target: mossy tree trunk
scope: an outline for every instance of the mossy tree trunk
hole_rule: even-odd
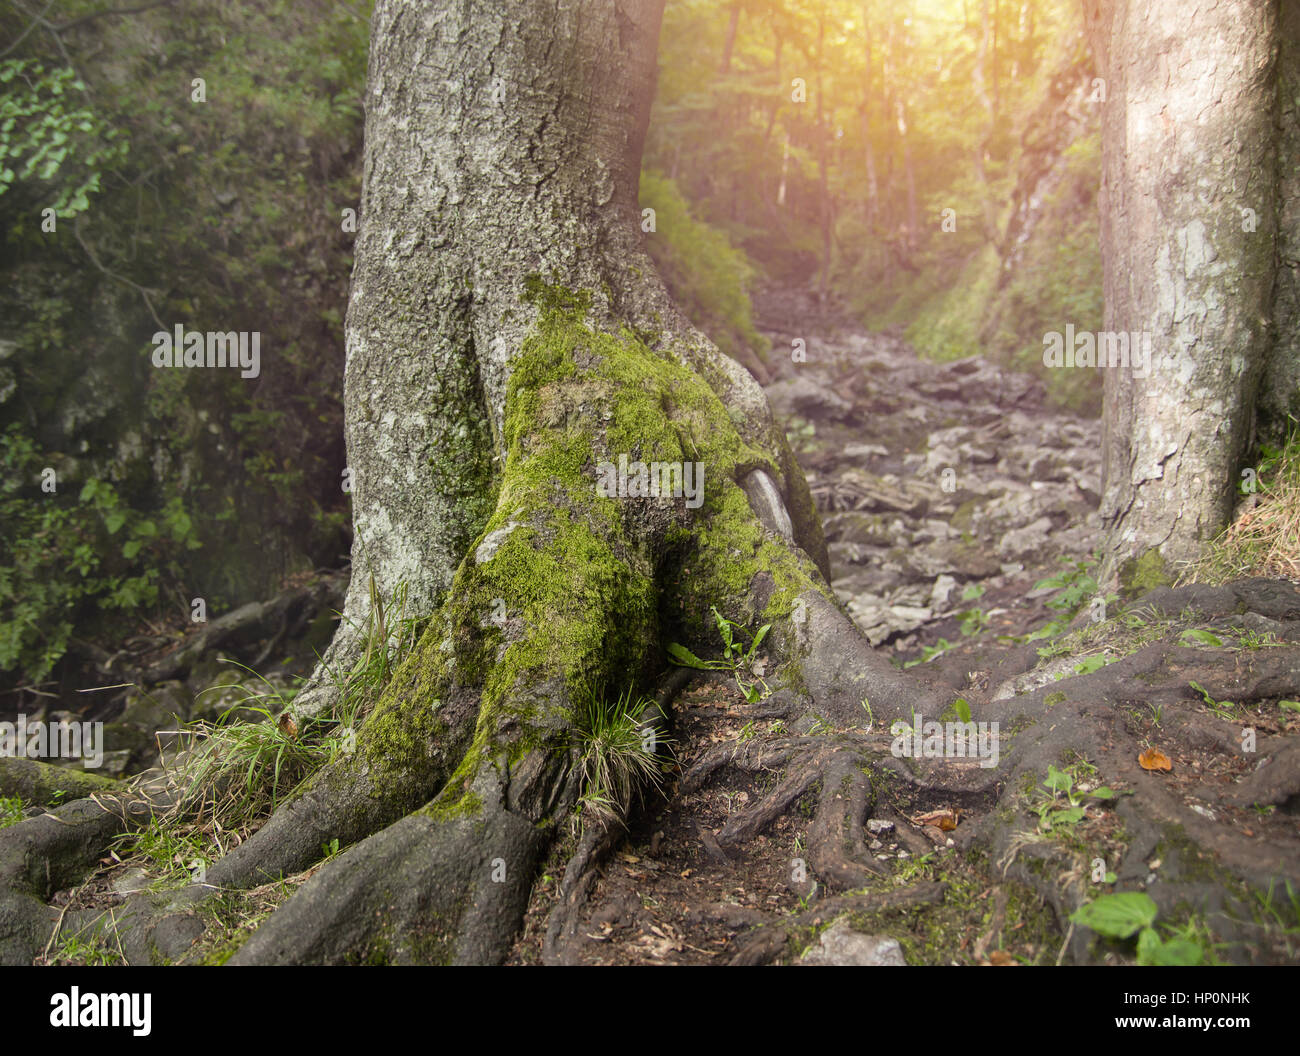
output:
[[[689,325],[673,305],[644,249],[637,195],[641,150],[653,91],[661,0],[444,4],[380,1],[373,16],[362,218],[347,326],[347,440],[354,487],[354,584],[345,616],[363,626],[371,579],[385,597],[406,584],[409,614],[427,617],[420,641],[362,727],[353,752],[318,776],[249,840],[208,871],[209,883],[238,886],[311,865],[332,839],[352,848],[327,864],[236,954],[235,962],[381,960],[493,961],[504,957],[527,900],[539,858],[576,803],[573,705],[581,696],[652,690],[667,668],[662,647],[666,634],[715,655],[710,605],[750,628],[769,622],[783,714],[858,724],[868,694],[877,720],[905,714],[928,698],[873,653],[831,598],[822,533],[807,486],[755,380]],[[598,465],[628,462],[695,464],[703,469],[702,504],[671,497],[604,497],[597,488]]]
[[[1156,579],[1173,571],[1171,563],[1193,559],[1231,517],[1238,478],[1260,435],[1276,441],[1300,403],[1292,339],[1279,340],[1274,317],[1276,281],[1294,283],[1293,269],[1278,259],[1299,232],[1293,193],[1294,133],[1278,136],[1279,8],[1270,0],[1237,0],[1211,5],[1188,5],[1177,0],[1087,0],[1086,7],[1104,89],[1103,118],[1102,240],[1106,331],[1150,335],[1150,370],[1105,367],[1104,515],[1108,528],[1105,577]],[[1294,327],[1294,309],[1278,304],[1283,327]],[[1293,47],[1282,64],[1293,63]]]

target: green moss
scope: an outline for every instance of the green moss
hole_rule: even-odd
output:
[[[1137,596],[1157,587],[1171,585],[1173,581],[1162,555],[1154,548],[1149,548],[1138,556],[1124,561],[1119,569],[1119,578],[1121,586],[1126,596],[1131,597]]]
[[[1181,825],[1170,823],[1162,826],[1162,836],[1153,853],[1153,857],[1164,859],[1163,872],[1181,882],[1202,883],[1228,888],[1240,883],[1234,876],[1219,865],[1214,855],[1205,851],[1189,837]]]
[[[973,515],[978,506],[978,499],[968,499],[957,507],[950,519],[950,523],[953,529],[958,532],[964,537],[969,533],[973,525]]]

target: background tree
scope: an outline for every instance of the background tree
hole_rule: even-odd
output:
[[[1194,559],[1230,519],[1241,471],[1257,439],[1279,440],[1300,402],[1300,383],[1295,356],[1294,266],[1282,256],[1295,241],[1294,170],[1294,103],[1286,88],[1295,81],[1294,46],[1288,45],[1279,71],[1279,17],[1294,26],[1294,6],[1246,0],[1190,10],[1178,3],[1136,4],[1119,1],[1088,4],[1089,21],[1106,83],[1103,116],[1102,253],[1105,266],[1105,330],[1150,333],[1154,365],[1148,377],[1124,368],[1105,370],[1104,517],[1109,525],[1106,572],[1152,585],[1166,575],[1164,564]]]

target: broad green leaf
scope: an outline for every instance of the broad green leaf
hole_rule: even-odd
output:
[[[1121,892],[1104,895],[1080,907],[1070,917],[1071,921],[1091,929],[1104,936],[1119,939],[1127,939],[1154,922],[1158,910],[1155,902],[1147,894],[1139,892]]]
[[[1079,674],[1088,674],[1096,671],[1108,664],[1108,658],[1104,655],[1089,657],[1074,666],[1074,671]]]

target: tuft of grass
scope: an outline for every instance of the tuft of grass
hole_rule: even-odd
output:
[[[126,965],[127,961],[115,929],[100,922],[97,926],[74,933],[59,933],[46,952],[37,962],[54,966],[99,966]]]
[[[270,814],[297,785],[348,748],[349,740],[334,733],[353,727],[332,717],[306,719],[299,725],[290,712],[290,700],[263,678],[267,690],[258,692],[238,684],[220,687],[243,689],[245,698],[223,714],[216,724],[199,724],[189,731],[192,748],[182,756],[174,774],[186,813],[209,819],[226,828],[238,828]],[[231,721],[235,712],[253,717],[253,721]]]
[[[226,711],[215,724],[198,724],[190,730],[191,746],[174,771],[185,813],[209,822],[218,833],[222,828],[245,831],[258,820],[270,814],[298,785],[354,746],[356,731],[419,636],[418,621],[406,615],[407,587],[401,583],[387,603],[371,577],[369,610],[363,631],[365,647],[348,671],[327,669],[327,675],[339,690],[332,710],[317,716],[295,718],[291,708],[293,693],[283,693],[265,678],[236,663],[264,686],[259,690],[237,683],[214,687],[214,691],[235,688],[244,694],[243,701]],[[232,721],[236,715],[249,721]]]
[[[213,853],[213,839],[209,832],[195,824],[173,824],[169,817],[154,817],[144,829],[119,836],[115,844],[115,855],[125,865],[140,863],[149,872],[153,886],[164,887],[201,878],[206,867],[217,855]]]
[[[1241,505],[1233,522],[1211,545],[1203,556],[1180,574],[1179,584],[1193,582],[1220,584],[1236,579],[1255,576],[1270,576],[1300,580],[1300,426],[1298,422],[1282,449],[1263,447],[1257,474],[1257,490]]]
[[[634,695],[630,687],[614,699],[592,693],[582,694],[574,708],[579,752],[578,766],[583,788],[581,803],[583,812],[601,821],[627,816],[637,793],[648,787],[663,789],[662,764],[656,753],[657,746],[667,743],[644,718],[645,710],[653,703],[650,697]]]

